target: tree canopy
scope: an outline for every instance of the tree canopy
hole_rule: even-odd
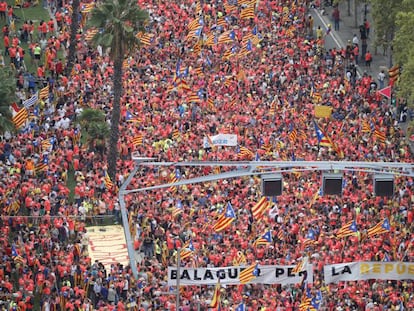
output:
[[[0,134],[5,132],[14,130],[14,125],[12,121],[12,114],[10,109],[10,105],[16,100],[15,90],[16,92],[16,80],[12,71],[6,67],[0,68],[0,82],[1,80],[0,87]]]

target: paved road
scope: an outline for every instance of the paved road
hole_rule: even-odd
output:
[[[348,13],[347,1],[344,1],[339,4],[340,18],[340,27],[339,31],[332,30],[330,34],[325,39],[325,49],[338,48],[342,48],[346,46],[348,40],[352,40],[355,33],[359,37],[359,28],[355,26],[355,20],[357,21],[357,26],[363,24],[364,17],[364,5],[362,4],[357,5],[356,16],[355,19],[354,1],[356,0],[351,0],[350,15]],[[365,73],[372,76],[378,83],[377,78],[380,71],[384,70],[387,75],[391,63],[390,58],[385,51],[381,48],[376,49],[374,45],[375,30],[372,26],[374,24],[372,18],[370,11],[370,7],[368,5],[366,17],[371,26],[369,38],[367,41],[367,49],[373,54],[373,59],[370,67],[366,67],[362,61],[357,67],[359,76],[361,76]],[[314,17],[314,34],[319,25],[324,30],[328,28],[328,24],[334,25],[331,18],[333,9],[332,7],[326,7],[322,8],[312,8],[309,13]],[[405,131],[407,127],[407,123],[401,123],[400,126]],[[409,144],[414,155],[414,142]],[[386,79],[385,86],[388,86],[388,79]],[[359,59],[363,59],[362,54]]]

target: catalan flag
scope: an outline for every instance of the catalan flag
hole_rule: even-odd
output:
[[[186,37],[187,40],[194,38],[198,39],[199,38],[201,37],[203,27],[200,27],[193,30],[190,30]]]
[[[353,220],[347,223],[339,229],[336,233],[336,238],[343,238],[349,236],[355,235],[358,231],[357,225],[355,220]]]
[[[172,139],[174,140],[178,140],[181,136],[181,134],[179,130],[178,129],[174,129],[172,132]]]
[[[175,206],[172,210],[172,217],[174,218],[180,214],[181,214],[183,210],[183,206],[181,200],[178,200]]]
[[[16,128],[18,129],[23,126],[26,122],[28,118],[28,113],[27,109],[23,107],[13,116],[12,120]]]
[[[232,43],[235,39],[235,34],[234,30],[228,30],[221,34],[218,38],[218,42],[219,44]]]
[[[35,168],[35,172],[38,173],[44,171],[48,169],[48,164],[49,162],[48,157],[47,155],[43,155],[36,164]]]
[[[104,182],[104,184],[107,190],[111,190],[112,189],[114,185],[107,171],[105,171]]]
[[[311,304],[312,298],[306,296],[308,295],[304,294],[301,299],[301,302],[299,306],[299,311],[311,311],[312,305]],[[313,311],[313,308],[312,310]]]
[[[95,3],[93,2],[89,3],[87,3],[82,6],[82,8],[81,12],[84,13],[88,13],[95,7]]]
[[[388,219],[384,219],[381,221],[373,227],[368,229],[367,233],[368,237],[370,237],[381,234],[390,232],[391,228],[390,224]]]
[[[233,259],[233,265],[237,266],[241,265],[245,265],[247,262],[247,260],[243,252],[242,251],[238,251],[236,255]]]
[[[189,240],[188,243],[186,243],[180,251],[180,259],[183,260],[188,258],[192,256],[193,255],[195,250],[193,244],[191,240]]]
[[[386,135],[385,132],[382,131],[378,129],[375,129],[374,132],[374,137],[376,137],[381,143],[385,143],[386,139]]]
[[[92,41],[96,34],[99,32],[98,29],[90,28],[92,29],[88,29],[85,34],[85,40],[89,42]]]
[[[256,247],[262,245],[267,245],[271,243],[272,243],[272,238],[271,231],[269,230],[264,234],[254,241],[253,245]]]
[[[197,91],[195,91],[191,93],[188,97],[188,102],[192,102],[197,103],[201,102],[201,100],[199,96]]]
[[[400,66],[398,65],[396,65],[394,66],[388,70],[389,80],[391,85],[393,85],[398,79],[400,75],[401,71]]]
[[[75,129],[73,133],[72,140],[74,145],[78,144],[79,142],[80,144],[81,138],[81,133],[80,129]]]
[[[140,122],[142,121],[141,118],[140,118],[136,116],[132,113],[130,111],[126,111],[125,121],[126,120],[128,122]]]
[[[132,137],[132,143],[136,148],[136,146],[140,146],[143,145],[143,135],[142,133],[138,133],[133,139]]]
[[[239,0],[237,1],[238,5],[243,6],[241,5],[250,6],[254,6],[256,4],[256,0]]]
[[[151,45],[151,42],[153,35],[148,33],[139,32],[136,36],[139,40],[142,45],[147,45],[145,46]]]
[[[46,151],[51,149],[52,145],[52,144],[50,139],[44,139],[46,140],[42,140],[41,145],[43,151]]]
[[[290,142],[293,143],[296,141],[298,133],[296,129],[293,126],[293,124],[290,125],[290,130],[289,135],[288,137]]]
[[[174,174],[173,172],[170,176],[170,183],[174,183],[178,182],[181,178],[181,173],[179,169],[177,168],[176,167]],[[173,192],[173,193],[177,191],[177,186],[172,186],[168,188],[168,191]]]
[[[44,99],[49,97],[49,85],[45,86],[47,87],[42,88],[39,92],[39,97],[40,99]]]
[[[228,202],[226,208],[226,210],[224,214],[220,215],[216,222],[213,226],[213,230],[217,232],[219,232],[225,229],[230,226],[232,222],[236,219],[236,216],[232,206],[230,202]]]
[[[367,120],[363,120],[362,123],[362,127],[361,132],[364,133],[371,133],[371,128],[369,122]]]
[[[212,299],[210,305],[211,308],[218,308],[220,304],[220,297],[221,291],[220,278],[218,278],[218,281],[215,287]]]
[[[241,284],[245,284],[249,283],[255,279],[258,275],[259,271],[258,266],[257,264],[252,264],[252,265],[246,268],[242,271],[241,271],[239,276],[239,280]]]
[[[242,146],[241,146],[239,150],[238,156],[241,158],[252,158],[254,157],[254,153],[246,147]]]
[[[312,122],[314,123],[315,131],[317,136],[318,144],[321,146],[332,147],[332,143],[331,141],[324,133],[319,127],[315,120]]]
[[[214,98],[209,96],[207,100],[207,105],[210,112],[216,112],[217,108],[216,110],[214,99]]]
[[[255,16],[255,10],[254,6],[250,6],[241,10],[240,14],[240,18],[243,19],[253,19]]]
[[[15,245],[12,245],[12,251],[11,256],[12,254],[12,259],[13,259],[15,263],[24,264],[25,261],[23,257],[19,255],[15,247]]]
[[[237,6],[228,2],[227,0],[223,5],[226,12],[226,13],[230,13],[235,11],[236,9],[237,11]]]
[[[266,155],[272,154],[272,147],[271,143],[265,143],[267,144],[263,144],[261,147],[262,150],[264,150]]]
[[[188,26],[187,24],[187,29],[191,31],[197,29],[203,25],[204,23],[202,18],[196,18],[189,22]]]
[[[241,58],[249,54],[252,50],[252,41],[249,39],[242,47],[239,52],[238,55],[239,58]]]
[[[218,27],[224,27],[226,26],[228,22],[227,21],[224,17],[220,17],[222,18],[218,18],[216,23]]]
[[[239,304],[235,310],[236,311],[246,311],[246,307],[244,303],[240,303],[242,304]]]
[[[270,204],[271,204],[267,198],[268,197],[263,196],[252,208],[252,214],[254,219],[256,220],[260,220],[263,216],[270,206]]]
[[[278,240],[282,240],[280,241],[284,240],[285,236],[285,231],[282,229],[280,229],[277,234],[277,236]]]
[[[302,256],[302,258],[294,267],[291,272],[295,274],[297,274],[301,272],[302,271],[306,270],[306,267],[309,261],[309,257],[307,256]]]

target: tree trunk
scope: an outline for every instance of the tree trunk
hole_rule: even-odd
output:
[[[108,173],[113,183],[115,183],[116,179],[116,167],[118,156],[118,152],[117,148],[119,136],[120,105],[121,98],[122,94],[122,72],[123,54],[119,53],[115,58],[114,63],[114,77],[113,75],[114,94],[113,105],[111,117],[111,124],[109,144],[108,157]]]
[[[70,42],[68,54],[68,59],[65,72],[68,76],[71,72],[75,62],[76,44],[76,37],[79,27],[79,18],[80,4],[80,0],[73,0],[72,3],[72,15],[71,17],[72,21],[70,29],[70,39],[69,37]]]
[[[358,28],[358,0],[354,0],[354,27],[357,28]]]

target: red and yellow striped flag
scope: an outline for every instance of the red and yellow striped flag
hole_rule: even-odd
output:
[[[13,116],[12,120],[16,128],[18,129],[24,125],[29,117],[27,109],[23,107],[23,108],[20,109],[15,116]]]
[[[255,10],[254,6],[249,6],[249,7],[242,9],[240,13],[240,18],[243,19],[253,19],[255,16]]]
[[[141,146],[143,143],[143,135],[144,134],[140,133],[136,135],[132,140],[133,145],[136,146]]]

